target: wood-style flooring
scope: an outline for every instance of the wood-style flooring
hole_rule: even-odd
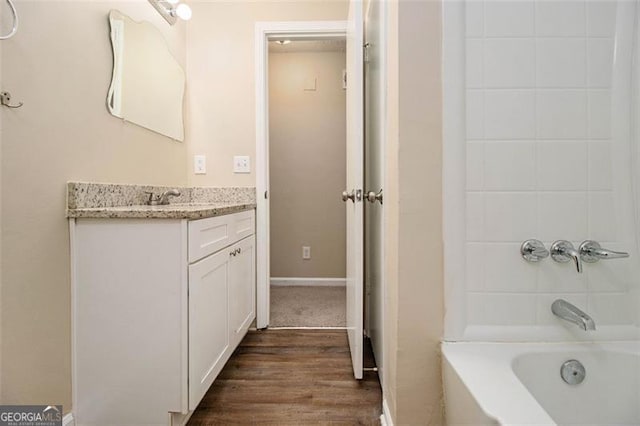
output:
[[[346,331],[338,330],[267,330],[249,332],[228,362],[205,396],[189,421],[188,425],[297,425],[312,424],[335,425],[378,425],[381,412],[382,397],[377,372],[365,372],[363,380],[354,380],[352,369]],[[373,358],[368,341],[365,347],[365,367],[373,367]]]

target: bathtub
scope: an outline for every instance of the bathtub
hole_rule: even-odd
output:
[[[443,373],[445,393],[445,408],[447,424],[492,425],[640,425],[640,341],[626,342],[579,343],[571,344],[535,343],[443,343]],[[580,361],[586,369],[586,377],[580,385],[570,385],[564,382],[560,375],[560,368],[564,362],[572,359]]]

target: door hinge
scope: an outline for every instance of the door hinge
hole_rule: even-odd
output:
[[[268,191],[265,191],[264,194],[264,198],[267,199],[268,199]]]
[[[368,63],[369,61],[369,48],[371,47],[370,43],[365,43],[363,46],[363,59],[365,63]]]

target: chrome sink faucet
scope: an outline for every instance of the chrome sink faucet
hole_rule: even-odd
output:
[[[558,299],[553,302],[551,309],[552,313],[562,319],[575,324],[582,329],[586,331],[596,329],[593,319],[587,314],[572,304],[563,299]]]
[[[153,192],[149,192],[145,191],[146,194],[150,194],[146,204],[149,205],[169,205],[169,196],[179,196],[182,194],[176,189],[173,189],[162,192],[160,195],[156,196]]]
[[[576,268],[577,272],[580,273],[582,272],[582,261],[579,250],[575,249],[572,243],[568,241],[564,240],[558,240],[553,243],[550,250],[551,257],[554,261],[562,263],[570,262],[572,260],[574,261]]]

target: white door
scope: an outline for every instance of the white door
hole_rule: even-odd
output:
[[[364,180],[363,166],[364,162],[363,99],[363,13],[362,1],[351,0],[349,6],[346,58],[347,80],[346,108],[347,114],[346,126],[347,130],[347,187],[343,199],[346,198],[347,230],[346,246],[347,250],[347,288],[346,313],[348,337],[355,379],[361,379],[363,375],[363,224],[363,201],[362,197]]]

